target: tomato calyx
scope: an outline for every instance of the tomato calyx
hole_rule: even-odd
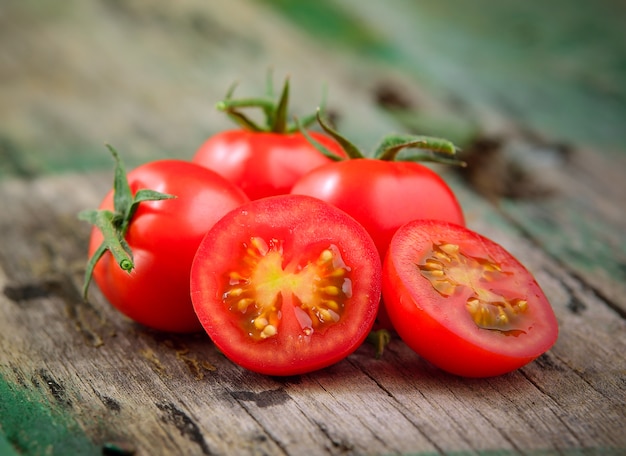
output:
[[[407,135],[389,134],[384,137],[373,154],[372,158],[384,161],[399,161],[432,162],[466,167],[466,163],[455,156],[460,149],[447,139],[420,135]],[[328,122],[323,119],[321,110],[317,109],[316,118],[321,128],[341,145],[349,159],[360,159],[367,157],[356,145],[330,126]],[[310,136],[301,128],[303,135],[323,154],[336,161],[343,159],[330,151]],[[411,153],[400,156],[400,152],[411,148]]]
[[[288,109],[290,89],[289,78],[286,78],[280,95],[277,102],[274,99],[274,91],[271,73],[269,73],[266,83],[266,93],[264,97],[256,98],[248,98],[234,99],[233,94],[237,84],[233,84],[228,90],[224,100],[217,103],[216,108],[221,111],[226,113],[233,121],[248,131],[272,133],[287,134],[297,132],[300,128],[297,122],[288,120]],[[241,108],[256,108],[261,109],[265,117],[265,124],[263,125],[256,122],[242,112]],[[300,123],[305,128],[316,122],[316,114],[312,114],[305,117]]]
[[[121,269],[130,273],[134,267],[133,255],[130,247],[125,239],[131,221],[140,203],[147,201],[155,201],[176,198],[176,196],[163,193],[148,189],[140,189],[133,195],[128,181],[125,167],[117,151],[110,144],[105,145],[111,153],[115,161],[114,184],[113,182],[114,194],[113,198],[114,206],[113,211],[107,210],[86,210],[79,213],[78,218],[94,225],[100,230],[103,236],[103,241],[88,261],[85,272],[83,290],[83,298],[87,298],[88,290],[96,264],[107,251],[111,252],[116,262]]]

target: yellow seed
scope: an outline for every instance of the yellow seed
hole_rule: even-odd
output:
[[[335,296],[339,294],[340,290],[338,287],[334,286],[329,286],[323,287],[321,291],[329,295]]]
[[[339,277],[343,276],[346,272],[347,271],[343,268],[336,268],[338,269],[334,269],[329,276],[332,277]]]
[[[484,326],[489,324],[490,320],[490,316],[489,309],[486,307],[481,307],[479,313],[479,320],[481,325]]]
[[[276,335],[277,333],[277,328],[273,325],[267,325],[263,330],[261,333],[261,337],[264,338],[268,338]]]
[[[239,300],[237,304],[238,311],[245,312],[250,305],[254,302],[254,299],[250,298],[244,298],[240,300]]]
[[[452,295],[455,291],[456,287],[451,282],[443,280],[439,280],[432,282],[433,286],[434,287],[436,291],[445,296],[448,296]]]
[[[442,263],[434,259],[427,259],[424,265],[423,264],[424,269],[429,270],[441,270],[444,268],[443,267]]]
[[[479,309],[480,303],[479,299],[475,298],[471,298],[467,300],[468,311],[472,314],[476,313]]]
[[[253,320],[253,323],[256,329],[261,330],[268,326],[269,322],[266,318],[262,317],[258,317]]]
[[[505,312],[503,308],[501,308],[500,307],[498,317],[497,315],[496,319],[499,324],[507,324],[509,321],[509,319]]]
[[[320,321],[322,323],[331,321],[333,318],[329,310],[325,309],[319,309],[317,313]]]
[[[448,244],[443,244],[439,246],[441,250],[449,255],[454,255],[458,254],[459,250],[459,246],[455,244],[451,244],[447,243]]]
[[[333,259],[333,254],[330,250],[326,249],[323,251],[322,251],[319,257],[319,261],[322,262],[327,262]]]
[[[445,276],[445,274],[443,270],[429,270],[425,272],[431,277],[436,278],[440,278]]]
[[[230,290],[226,293],[227,297],[236,297],[240,296],[243,292],[244,290],[241,288],[235,288]]]
[[[339,305],[336,301],[332,300],[322,300],[323,304],[328,308],[336,312],[337,311],[339,310]]]
[[[443,252],[441,251],[436,251],[435,250],[434,255],[440,259],[449,263],[450,261],[451,263],[451,258]]]
[[[525,312],[528,308],[528,302],[525,300],[520,300],[516,303],[515,307],[516,307],[518,311],[523,312]]]

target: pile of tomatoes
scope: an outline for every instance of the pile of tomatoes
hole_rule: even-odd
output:
[[[456,162],[454,145],[444,140],[418,136],[388,136],[371,158],[365,158],[355,146],[328,125],[320,114],[302,121],[288,122],[286,114],[289,86],[287,81],[277,104],[268,99],[234,100],[231,92],[218,106],[243,127],[219,133],[205,141],[190,161],[172,159],[148,162],[127,173],[116,151],[109,147],[116,161],[115,184],[97,210],[81,212],[81,218],[94,224],[89,246],[90,259],[86,270],[85,297],[92,278],[110,303],[134,321],[160,331],[191,332],[204,330],[225,356],[246,369],[269,375],[295,375],[332,365],[354,352],[374,329],[393,331],[423,358],[444,370],[461,376],[482,377],[503,374],[523,366],[552,347],[559,329],[551,306],[532,275],[502,247],[465,227],[463,211],[452,190],[436,172],[416,161],[397,161],[400,150],[415,149],[425,158]],[[260,126],[241,113],[242,108],[259,107],[264,111],[268,125]],[[310,132],[304,127],[317,118],[324,132]]]

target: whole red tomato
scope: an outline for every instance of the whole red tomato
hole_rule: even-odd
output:
[[[306,173],[322,165],[329,163],[332,160],[321,153],[299,132],[287,133],[278,133],[240,129],[221,132],[208,139],[196,152],[191,161],[215,171],[244,190],[250,199],[258,199],[263,197],[289,193],[294,183]],[[341,148],[332,138],[318,132],[308,132],[314,139],[339,155],[343,155]]]
[[[451,189],[437,173],[419,163],[387,161],[363,158],[335,162],[320,167],[303,176],[293,187],[291,193],[309,195],[323,200],[345,211],[363,225],[372,237],[376,245],[382,261],[393,235],[399,227],[412,220],[419,219],[435,219],[464,224],[464,217],[461,207]]]
[[[121,312],[135,321],[155,329],[174,332],[190,332],[202,329],[194,312],[189,293],[189,279],[192,260],[203,237],[221,216],[249,200],[241,190],[216,173],[197,165],[182,160],[158,160],[140,166],[127,174],[127,185],[124,180],[125,173],[116,172],[115,191],[109,192],[101,203],[99,211],[91,211],[82,218],[98,225],[92,231],[89,246],[89,255],[93,263],[93,279],[109,302]],[[176,198],[151,200],[151,193],[131,210],[128,202],[135,196],[141,196],[146,189],[175,197]],[[108,237],[113,249],[103,249],[103,231]],[[112,254],[112,250],[122,256],[130,250],[130,254],[121,261]],[[86,288],[91,277],[88,268],[86,282]],[[115,238],[123,234],[120,246]],[[101,221],[104,214],[105,224]]]
[[[228,213],[207,233],[198,250],[191,271],[191,295],[196,312],[205,329],[218,348],[232,361],[250,370],[269,375],[295,375],[326,367],[346,357],[361,345],[371,328],[379,306],[381,265],[375,246],[364,228],[342,211],[317,199],[300,195],[281,195],[252,201]]]
[[[225,99],[217,105],[219,109],[225,112],[243,128],[235,130],[223,131],[207,139],[194,154],[192,162],[210,168],[240,187],[252,200],[288,193],[295,182],[307,172],[332,160],[312,144],[306,136],[310,136],[322,146],[330,156],[345,157],[343,149],[336,141],[327,135],[316,132],[304,133],[300,130],[314,121],[316,117],[310,117],[299,123],[287,121],[287,109],[289,94],[289,80],[286,79],[279,101],[275,103],[268,98],[236,100],[231,98],[232,88]],[[240,108],[260,108],[265,114],[266,125],[259,125],[241,112]]]
[[[549,349],[558,338],[558,324],[550,303],[530,272],[504,248],[489,239],[462,226],[434,220],[416,220],[401,227],[393,237],[383,266],[383,294],[386,308],[396,330],[405,343],[425,359],[444,370],[457,375],[471,377],[485,377],[503,374],[514,370],[530,362]]]

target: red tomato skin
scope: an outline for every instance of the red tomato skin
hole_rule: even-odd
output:
[[[511,372],[529,363],[552,347],[558,336],[558,324],[551,306],[536,281],[523,265],[492,241],[463,227],[435,221],[419,220],[407,224],[399,229],[392,241],[383,265],[383,294],[387,311],[395,329],[403,341],[424,359],[443,370],[459,376],[480,378],[500,375]],[[406,246],[412,244],[417,252],[432,236],[446,241],[459,242],[462,248],[465,242],[475,243],[476,248],[485,250],[507,270],[513,270],[528,293],[528,300],[531,306],[527,334],[518,336],[504,335],[498,331],[479,328],[465,310],[463,302],[454,302],[455,296],[443,298],[435,292],[429,281],[415,272],[408,272],[405,262],[416,255],[407,251]],[[413,270],[418,259],[414,258]]]
[[[242,130],[227,130],[214,135],[203,143],[192,158],[192,162],[202,165],[217,172],[244,190],[251,200],[288,193],[295,182],[303,175],[313,169],[332,161],[319,151],[300,133],[273,133]],[[345,157],[345,152],[334,139],[317,132],[309,132],[310,136],[331,151],[341,157]]]
[[[179,160],[160,160],[144,164],[128,173],[128,181],[133,193],[140,189],[149,189],[174,195],[178,198],[159,201],[140,202],[125,237],[132,250],[135,267],[130,273],[122,270],[108,250],[95,266],[93,279],[109,302],[121,312],[136,322],[157,330],[182,333],[194,332],[202,329],[193,309],[189,294],[189,275],[195,251],[206,233],[222,215],[249,200],[243,191],[212,171],[191,163]],[[93,228],[89,245],[89,257],[96,250],[102,241],[101,231]],[[102,201],[100,209],[113,210],[113,193],[111,190]]]
[[[198,317],[214,344],[233,362],[249,370],[266,375],[285,376],[307,373],[329,366],[344,359],[362,344],[374,323],[380,299],[381,263],[371,237],[356,221],[343,212],[317,199],[299,195],[281,195],[253,201],[226,214],[207,234],[196,254],[191,273],[191,296]],[[352,269],[352,298],[340,322],[321,333],[314,333],[309,342],[303,341],[298,332],[299,327],[291,310],[283,305],[282,318],[284,328],[279,330],[282,336],[261,341],[252,341],[241,329],[221,299],[222,275],[231,268],[235,269],[233,254],[250,235],[268,238],[277,237],[285,240],[284,249],[285,263],[307,258],[306,253],[314,246],[325,246],[330,243],[338,246],[345,261]]]
[[[293,187],[291,193],[309,195],[330,203],[349,214],[365,227],[372,237],[383,261],[392,237],[398,228],[408,222],[417,219],[436,219],[464,225],[464,218],[461,206],[450,188],[438,174],[423,165],[413,162],[395,162],[370,159],[352,159],[328,164],[311,171],[300,179]]]

